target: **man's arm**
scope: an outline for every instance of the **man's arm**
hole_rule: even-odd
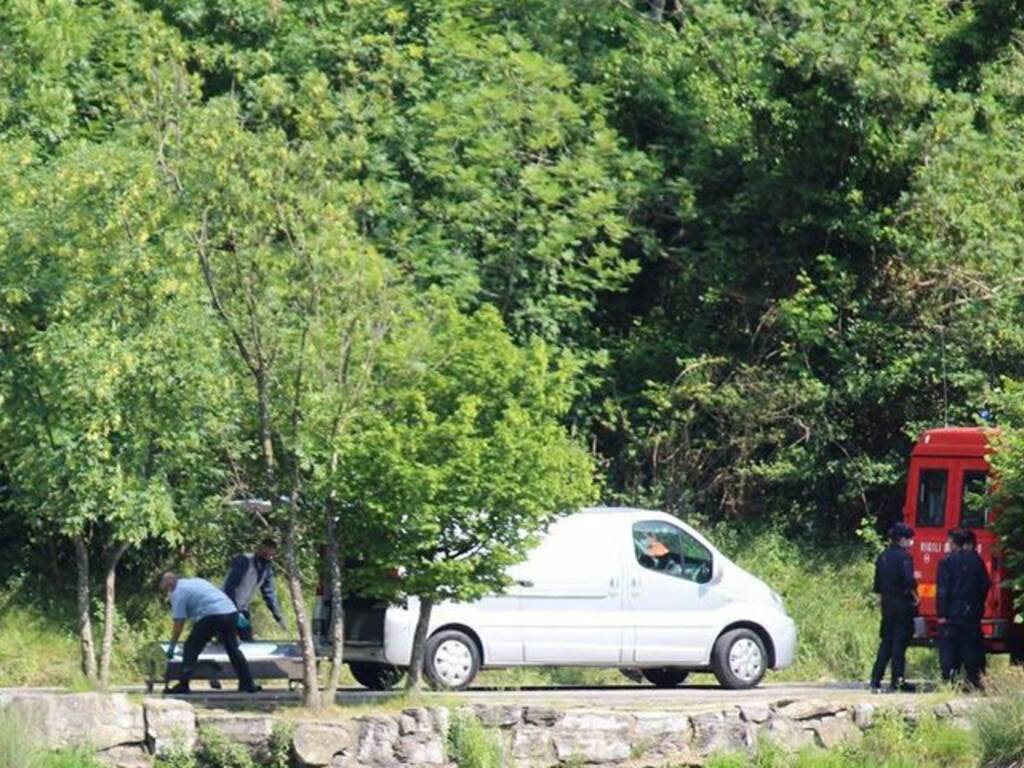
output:
[[[905,588],[910,596],[914,606],[919,605],[919,598],[917,592],[917,583],[914,574],[912,557],[908,553],[904,552],[904,556],[902,560],[902,570]]]
[[[276,622],[284,628],[285,622],[283,612],[277,598],[274,580],[274,573],[272,565],[267,564],[267,574],[261,585],[261,593],[266,604]]]
[[[170,641],[173,648],[176,644],[182,633],[185,623],[185,619],[173,619],[172,630]]]
[[[232,560],[224,586],[223,591],[237,606],[236,595],[236,591],[245,575],[248,564],[248,558],[243,554],[239,554]]]
[[[944,621],[947,616],[947,609],[948,593],[949,589],[948,580],[949,565],[946,556],[938,564],[936,583],[936,598],[937,614],[940,621]]]

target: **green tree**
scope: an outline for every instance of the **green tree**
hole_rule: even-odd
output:
[[[167,196],[149,154],[115,143],[82,146],[50,162],[31,162],[31,155],[7,155],[5,167],[17,169],[19,157],[29,162],[8,188],[0,226],[0,294],[3,298],[0,347],[4,407],[7,412],[3,435],[14,501],[37,530],[73,543],[78,580],[79,629],[86,677],[108,685],[115,623],[116,573],[125,551],[155,537],[173,543],[179,539],[178,514],[218,492],[217,475],[207,464],[225,444],[222,416],[230,412],[221,366],[211,344],[207,313],[190,286],[188,267],[158,234],[166,226]],[[91,625],[92,557],[103,556],[104,631],[98,668]]]
[[[592,500],[596,489],[591,458],[560,424],[571,403],[573,366],[553,359],[548,349],[537,340],[524,347],[515,346],[494,308],[485,307],[466,317],[443,300],[432,308],[429,331],[411,360],[401,354],[388,386],[379,390],[375,408],[364,413],[346,435],[340,463],[341,486],[353,505],[349,523],[366,559],[406,568],[400,589],[418,599],[419,609],[407,686],[418,688],[432,606],[445,600],[471,600],[507,587],[506,567],[523,559],[539,533],[557,516]]]

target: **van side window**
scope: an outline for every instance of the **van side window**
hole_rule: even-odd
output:
[[[712,557],[710,551],[682,529],[669,523],[658,521],[644,521],[633,525],[633,542],[635,555],[638,563],[647,569],[694,582],[703,583],[710,581],[712,574]]]
[[[987,493],[987,472],[979,470],[966,470],[963,475],[960,517],[960,526],[964,528],[983,528],[987,525],[989,514],[989,499]]]
[[[945,520],[945,511],[948,481],[948,472],[944,469],[921,469],[919,476],[916,523],[920,527],[943,527]]]

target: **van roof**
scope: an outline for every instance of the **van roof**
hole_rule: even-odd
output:
[[[968,457],[985,457],[991,450],[988,433],[992,430],[980,427],[946,427],[924,431],[913,449],[913,457],[949,457],[953,456]]]

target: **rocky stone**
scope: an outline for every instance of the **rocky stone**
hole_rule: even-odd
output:
[[[682,744],[689,742],[692,733],[690,718],[684,714],[668,712],[639,712],[634,715],[635,720],[634,737],[641,739],[669,740]]]
[[[122,745],[98,752],[96,756],[98,762],[111,768],[152,768],[153,758],[143,745]]]
[[[843,743],[862,738],[862,732],[849,717],[841,715],[839,716],[829,716],[815,722],[812,727],[819,745],[827,749],[831,749]]]
[[[125,744],[142,744],[145,740],[145,725],[142,705],[132,702],[123,694],[79,693],[75,694],[33,694],[12,696],[5,708],[21,722],[41,747],[52,750],[89,746],[101,751]]]
[[[745,721],[759,724],[769,721],[771,714],[771,710],[769,705],[764,703],[751,703],[747,704],[742,704],[737,707],[741,718]]]
[[[523,715],[523,719],[527,724],[542,726],[552,726],[560,720],[563,714],[550,707],[531,707],[524,708]]]
[[[872,724],[876,708],[875,705],[868,703],[860,703],[853,706],[852,711],[853,722],[862,730],[869,728]]]
[[[445,747],[441,738],[437,736],[421,736],[406,736],[399,739],[394,750],[395,757],[402,763],[410,765],[440,765],[446,763]]]
[[[950,714],[953,718],[964,718],[969,715],[975,703],[965,699],[955,699],[947,702]]]
[[[797,721],[807,720],[836,714],[844,709],[842,705],[818,699],[803,700],[778,703],[774,708],[776,714],[784,718]]]
[[[511,750],[512,756],[519,764],[529,764],[548,765],[554,762],[554,755],[551,730],[541,727],[527,726],[514,729],[511,741]]]
[[[399,718],[399,727],[401,735],[420,734],[427,734],[434,733],[436,729],[436,723],[432,712],[425,707],[404,709]]]
[[[448,735],[450,722],[450,716],[448,708],[429,708],[428,710],[432,716],[434,729],[441,737],[446,739]]]
[[[361,763],[391,763],[395,762],[394,747],[400,733],[398,723],[394,719],[384,716],[372,716],[361,719],[361,725],[356,756]]]
[[[274,722],[272,717],[265,715],[244,714],[220,711],[206,713],[198,712],[196,717],[201,739],[203,730],[215,731],[226,739],[244,745],[257,760],[266,760],[270,753],[270,742],[272,735]]]
[[[767,740],[787,750],[795,751],[814,743],[815,737],[813,732],[804,728],[797,722],[778,716],[773,716],[761,732]]]
[[[164,755],[171,749],[190,751],[194,748],[196,740],[196,717],[192,706],[187,702],[175,699],[165,699],[147,698],[143,703],[146,743],[150,752],[157,755]]]
[[[296,761],[301,768],[317,768],[330,765],[335,755],[351,752],[356,745],[356,729],[347,723],[332,723],[304,722],[296,725],[292,735],[292,748]]]
[[[514,706],[504,705],[506,706],[479,706],[474,709],[474,713],[484,726],[488,727],[509,728],[519,723],[523,716],[523,708]]]
[[[609,712],[582,712],[568,711],[555,729],[552,737],[557,758],[561,761],[581,761],[591,763],[613,762],[628,759],[631,753],[631,746],[629,735],[633,720],[630,716]]]
[[[692,717],[694,746],[701,755],[705,755],[720,751],[733,751],[746,750],[754,745],[756,738],[756,730],[753,724],[743,721],[736,712],[716,712],[696,715]]]

